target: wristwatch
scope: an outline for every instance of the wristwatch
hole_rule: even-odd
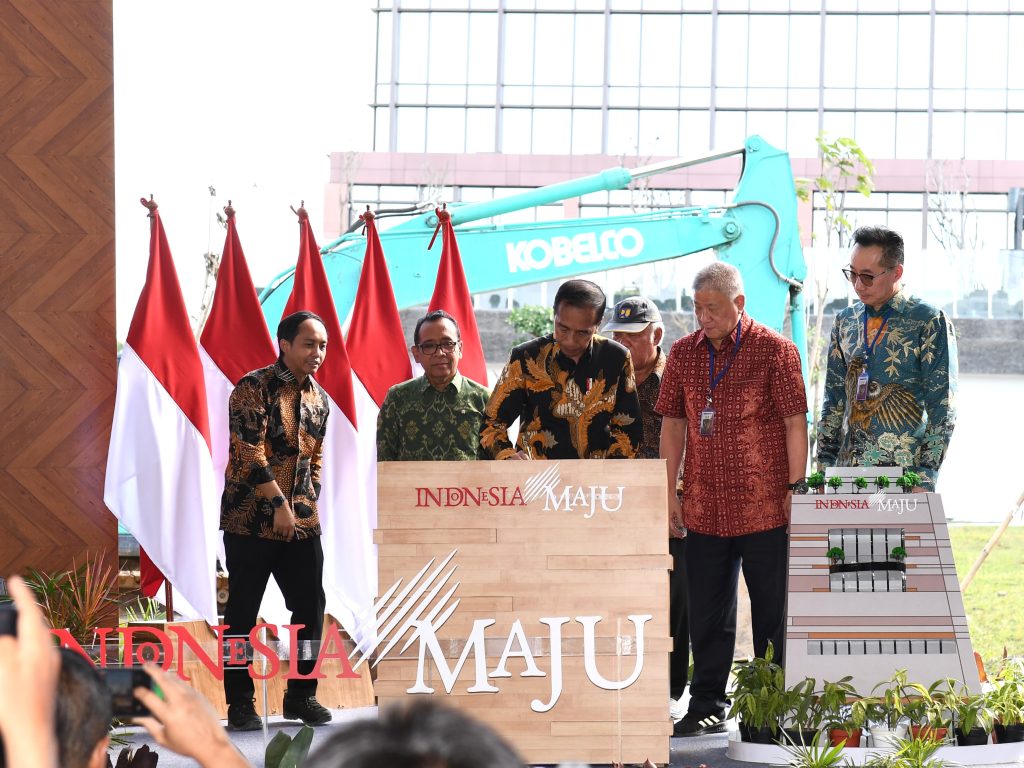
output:
[[[801,478],[795,482],[788,484],[787,488],[795,494],[808,494],[809,488],[805,478]]]
[[[276,495],[270,499],[272,507],[276,509],[282,507],[285,503],[286,499],[281,495]]]

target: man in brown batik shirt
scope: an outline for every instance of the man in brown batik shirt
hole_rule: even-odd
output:
[[[226,637],[247,637],[254,626],[269,578],[273,575],[292,613],[291,624],[303,626],[297,638],[317,646],[322,635],[325,596],[322,584],[323,561],[317,505],[323,447],[329,409],[327,396],[312,377],[326,357],[327,332],[319,316],[303,310],[283,318],[278,328],[279,359],[272,365],[245,375],[232,392],[229,403],[231,441],[221,509],[221,520],[229,581],[229,596],[224,618]],[[255,730],[263,727],[254,707],[254,687],[247,662],[243,666],[225,664],[224,682],[229,724],[234,730]],[[315,700],[317,680],[289,680],[283,703],[283,717],[318,726],[331,720],[331,713]],[[315,669],[315,652],[312,658],[295,661],[299,673],[306,676]]]

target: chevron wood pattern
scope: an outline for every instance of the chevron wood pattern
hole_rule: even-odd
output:
[[[115,329],[113,46],[112,0],[0,0],[0,576],[34,567],[48,570],[69,567],[73,560],[101,554],[116,563],[116,522],[102,502],[105,462],[116,387]]]

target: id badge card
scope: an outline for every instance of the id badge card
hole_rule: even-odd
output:
[[[856,401],[866,401],[868,396],[869,382],[869,376],[866,370],[860,373],[857,379],[856,394]]]
[[[712,436],[713,432],[715,412],[711,407],[706,407],[700,414],[699,434],[702,436]]]

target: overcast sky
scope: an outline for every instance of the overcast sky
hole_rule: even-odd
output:
[[[114,0],[117,299],[117,336],[124,340],[145,276],[149,242],[148,218],[138,199],[153,194],[158,203],[190,312],[198,310],[204,273],[203,255],[209,248],[219,254],[225,235],[211,215],[233,200],[241,241],[256,283],[262,284],[295,262],[298,245],[296,218],[288,208],[304,199],[318,239],[322,241],[322,208],[331,151],[368,150],[372,147],[372,111],[375,23],[371,0],[303,0],[291,4],[258,0],[147,0]]]

